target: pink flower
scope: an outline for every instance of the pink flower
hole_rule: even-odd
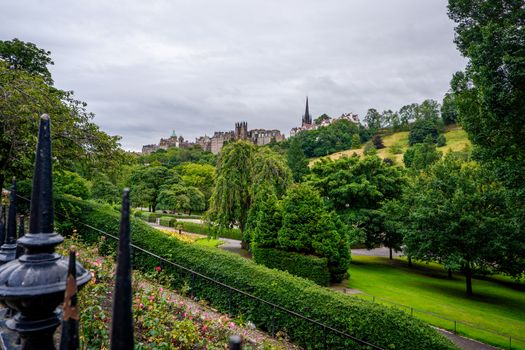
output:
[[[144,308],[144,304],[142,303],[140,303],[139,306],[141,309]]]
[[[159,266],[155,267],[155,270],[158,272],[162,271],[161,270],[161,268],[162,267]]]
[[[164,290],[161,286],[160,288],[160,292],[163,292]]]
[[[229,322],[228,327],[232,329],[233,328],[235,328],[235,324],[233,322]]]

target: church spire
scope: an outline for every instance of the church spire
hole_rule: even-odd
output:
[[[311,116],[309,112],[308,95],[306,98],[306,104],[305,113],[303,117],[302,124],[303,128],[306,125],[311,125],[312,123],[312,121]]]

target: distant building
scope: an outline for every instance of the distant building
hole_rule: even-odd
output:
[[[213,137],[203,136],[196,139],[196,143],[200,145],[203,149],[211,152],[214,154],[218,154],[225,143],[234,140],[245,140],[250,141],[256,145],[265,145],[273,141],[279,142],[284,140],[284,136],[280,131],[275,129],[271,130],[263,129],[258,129],[248,130],[247,122],[241,122],[239,123],[235,123],[235,129],[227,132],[215,132]]]
[[[206,135],[196,138],[195,143],[187,141],[181,136],[177,138],[174,130],[170,137],[166,139],[161,139],[159,144],[144,145],[142,149],[143,154],[150,154],[160,149],[166,149],[174,147],[181,148],[189,148],[198,144],[203,150],[218,154],[226,142],[234,140],[245,140],[250,141],[256,145],[265,145],[273,141],[278,142],[284,140],[284,136],[279,130],[273,129],[274,130],[258,129],[248,130],[247,122],[235,123],[235,129],[230,131],[217,131],[210,137]]]
[[[328,117],[323,120],[318,124],[312,123],[312,118],[309,111],[309,102],[307,96],[306,101],[305,113],[302,117],[302,122],[301,127],[295,127],[290,130],[290,137],[294,136],[301,131],[318,129],[319,127],[323,127],[328,126],[332,124],[338,120],[344,119],[356,124],[360,124],[359,118],[357,114],[349,113],[343,113],[340,117],[336,118],[332,118]]]

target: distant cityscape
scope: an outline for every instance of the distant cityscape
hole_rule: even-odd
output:
[[[256,129],[248,130],[248,125],[246,121],[235,123],[235,130],[225,131],[215,131],[213,136],[201,136],[196,138],[195,142],[185,140],[183,136],[177,137],[175,130],[169,138],[162,138],[158,144],[151,144],[142,146],[142,154],[148,155],[158,150],[162,149],[166,150],[170,148],[189,148],[198,145],[204,150],[214,154],[218,154],[225,143],[234,140],[246,140],[251,142],[256,145],[265,145],[271,142],[278,142],[283,141],[285,137],[280,130],[274,129]],[[316,122],[313,120],[309,110],[309,102],[307,96],[306,101],[305,112],[302,117],[302,122],[300,127],[295,127],[290,130],[290,137],[294,136],[302,131],[311,130],[330,125],[338,120],[344,119],[356,124],[361,124],[357,114],[349,113],[343,113],[339,118],[332,118],[327,116]]]

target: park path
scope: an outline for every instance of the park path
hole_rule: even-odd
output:
[[[496,350],[499,349],[469,338],[463,337],[443,329],[432,327],[434,328],[454,343],[459,348],[463,350]],[[225,242],[218,247],[222,249],[239,255],[247,259],[251,259],[250,253],[241,247],[241,241],[227,238],[218,238]],[[389,249],[382,247],[369,250],[365,249],[351,249],[352,255],[369,256],[389,257]],[[330,288],[336,291],[342,292],[346,294],[351,294],[362,293],[360,291],[347,288],[340,285],[337,285]],[[148,224],[159,229],[168,230],[178,232],[178,230],[171,228],[151,223]],[[206,235],[191,233],[193,235],[207,237]],[[402,255],[399,253],[393,252],[393,256],[397,256]],[[181,231],[185,234],[190,232]],[[186,219],[189,220],[196,220],[194,219]]]

